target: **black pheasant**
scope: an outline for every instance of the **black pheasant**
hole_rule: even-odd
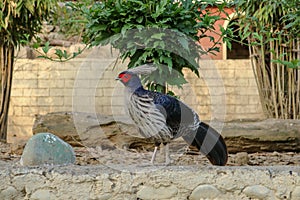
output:
[[[142,136],[151,139],[155,145],[155,149],[151,161],[153,164],[158,147],[162,142],[167,147],[166,152],[166,163],[169,163],[168,145],[171,140],[181,137],[189,144],[195,147],[206,156],[213,165],[225,165],[228,158],[227,148],[223,138],[217,131],[205,123],[200,121],[197,113],[185,104],[177,99],[171,96],[156,92],[145,90],[142,85],[139,76],[132,70],[128,70],[120,73],[116,79],[121,81],[126,86],[127,101],[126,103],[130,116],[138,127]]]

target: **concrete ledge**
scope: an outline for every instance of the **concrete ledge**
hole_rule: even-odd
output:
[[[100,166],[45,166],[28,168],[6,163],[0,163],[0,199],[107,199],[189,199],[193,200],[198,199],[275,199],[300,199],[300,167],[281,166],[257,167],[216,167],[212,166],[208,167],[194,166],[170,166],[166,167],[162,166],[122,166],[120,165],[112,167]]]

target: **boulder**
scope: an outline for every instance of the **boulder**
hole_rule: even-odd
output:
[[[266,120],[248,121],[238,121],[226,122],[223,129],[222,134],[225,138],[226,143],[228,147],[228,151],[231,153],[244,152],[252,153],[257,152],[271,152],[275,151],[280,152],[286,152],[290,151],[295,152],[300,152],[300,120],[295,120],[287,119],[289,120],[279,119],[264,119]]]
[[[101,147],[101,149],[113,149],[117,148],[126,149],[149,149],[153,150],[154,146],[153,144],[140,136],[139,136],[137,128],[126,118],[120,118],[116,119],[111,116],[97,114],[96,116],[89,113],[56,112],[54,113],[49,113],[45,115],[37,115],[35,121],[33,128],[33,134],[41,132],[49,132],[59,137],[74,147]]]
[[[25,147],[20,161],[21,165],[29,166],[47,164],[59,165],[68,164],[75,164],[75,154],[72,147],[67,143],[62,140],[58,137],[50,133],[40,133],[31,137],[28,141]]]
[[[115,117],[98,114],[63,112],[56,112],[37,116],[33,128],[33,134],[41,132],[49,132],[56,135],[73,146],[89,146],[87,147],[99,146],[103,149],[112,149],[117,148],[148,150],[152,151],[154,147],[152,143],[139,135],[137,129],[128,118]],[[221,133],[225,139],[229,153],[246,152],[250,153],[259,152],[288,152],[286,151],[300,152],[300,120],[293,120],[265,119],[267,120],[247,121],[239,121],[225,122]],[[172,142],[170,147],[175,146],[184,146],[186,144],[180,137]]]

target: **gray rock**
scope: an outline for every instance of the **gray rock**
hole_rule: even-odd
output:
[[[241,166],[242,165],[247,165],[249,160],[249,157],[247,152],[240,152],[236,154],[234,161],[235,163]]]
[[[270,189],[266,188],[265,186],[259,185],[252,185],[254,186],[249,186],[244,189],[243,191],[247,196],[251,198],[262,199],[266,199],[266,197],[268,197],[270,193]]]
[[[292,198],[290,199],[295,200],[296,200],[300,199],[300,186],[296,186],[293,192],[292,193]]]
[[[189,199],[192,200],[209,199],[214,199],[220,195],[221,193],[217,188],[211,185],[205,184],[206,185],[201,185],[195,188],[192,192]]]
[[[149,186],[143,186],[137,193],[137,197],[144,200],[159,199],[171,199],[175,197],[178,192],[178,191],[177,187],[173,186],[163,187],[156,188]]]
[[[8,187],[0,192],[0,199],[15,199],[18,195],[18,191],[12,186],[8,186]]]
[[[233,153],[242,152],[240,151],[251,153],[269,151],[300,151],[300,120],[271,119],[265,119],[267,120],[253,121],[246,121],[226,122],[222,131],[222,135],[225,137],[225,141],[227,145],[229,152]]]
[[[24,149],[20,162],[23,165],[32,165],[51,164],[58,165],[67,164],[71,164],[75,163],[75,154],[73,148],[67,143],[62,140],[58,137],[50,133],[40,133],[31,137],[28,141]]]
[[[105,194],[97,198],[99,200],[107,200],[112,199],[112,195],[110,194]]]
[[[82,113],[60,112],[56,112],[43,115],[37,115],[33,127],[33,134],[44,132],[48,132],[52,133],[60,138],[74,147],[81,146],[101,146],[105,148],[114,148],[115,145],[123,149],[123,145],[128,146],[133,143],[136,143],[138,139],[140,144],[146,139],[137,138],[132,136],[134,134],[138,135],[138,130],[134,125],[126,123],[122,121],[117,121],[111,116],[109,116],[98,114],[96,118],[90,113]],[[129,135],[123,134],[128,132],[132,134]],[[84,130],[77,130],[78,126],[79,128]],[[152,150],[154,148],[151,146]]]
[[[52,191],[44,189],[42,189],[35,191],[31,196],[31,198],[29,199],[36,200],[49,200],[56,199],[56,197],[53,193]]]

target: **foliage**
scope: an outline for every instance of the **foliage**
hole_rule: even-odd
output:
[[[82,34],[85,29],[86,20],[81,11],[74,8],[73,3],[68,1],[60,1],[57,6],[53,7],[52,12],[47,21],[49,25],[53,25],[56,29],[58,27],[59,33],[63,34],[66,38],[77,37],[80,39]],[[58,62],[65,62],[70,60],[76,57],[84,51],[87,47],[87,46],[82,49],[78,48],[77,52],[72,52],[70,53],[65,50],[62,50],[58,48],[51,46],[49,41],[43,43],[39,38],[35,38],[38,40],[30,45],[34,48],[37,54],[39,54],[38,58],[42,58]],[[82,0],[76,2],[76,7],[87,7],[95,2],[95,0]],[[54,50],[53,56],[49,55],[50,50]]]
[[[157,72],[146,79],[149,89],[160,91],[165,91],[165,85],[167,84],[180,86],[186,82],[182,72],[182,68],[189,68],[198,75],[198,70],[196,62],[202,54],[213,53],[219,51],[218,47],[219,41],[214,38],[207,35],[208,31],[215,31],[214,23],[221,18],[220,15],[213,14],[208,8],[212,6],[216,6],[219,13],[224,12],[225,2],[217,4],[216,1],[209,0],[203,1],[179,0],[164,0],[160,1],[156,0],[105,0],[94,4],[90,7],[81,6],[77,4],[73,4],[73,8],[81,11],[87,20],[86,28],[83,37],[84,41],[91,46],[102,45],[109,43],[114,47],[120,49],[122,60],[129,59],[129,68],[137,66],[146,63],[154,63],[158,68]],[[202,40],[200,39],[209,37],[213,44],[209,49],[205,50],[195,43]],[[173,74],[172,70],[179,72]],[[222,33],[226,34],[225,29]]]
[[[26,44],[41,30],[42,24],[45,19],[47,19],[51,12],[52,7],[56,4],[57,0],[2,0],[0,3],[0,55],[1,81],[1,95],[0,100],[1,104],[0,109],[0,140],[6,141],[7,137],[7,133],[8,115],[10,100],[11,89],[13,72],[14,58],[15,47]]]
[[[239,31],[242,39],[248,38],[249,43],[251,47],[250,50],[252,64],[255,70],[259,90],[263,106],[266,112],[267,116],[279,118],[291,118],[300,119],[300,75],[299,71],[300,61],[300,29],[299,25],[300,19],[300,5],[298,0],[285,0],[283,1],[269,0],[256,1],[252,0],[240,0],[236,2],[236,7],[239,14],[239,23],[241,28]]]
[[[65,1],[60,3],[60,5],[55,7],[54,12],[51,16],[48,22],[51,24],[59,27],[59,31],[67,37],[80,36],[83,32],[85,28],[85,24],[86,20],[85,18],[79,10],[73,8],[73,4],[68,1]],[[87,7],[95,3],[95,0],[82,0],[77,2],[76,1],[77,7]]]
[[[35,51],[39,54],[38,58],[42,58],[47,59],[51,61],[61,62],[65,62],[70,60],[76,57],[84,51],[87,47],[87,46],[82,49],[80,47],[76,52],[70,53],[69,54],[66,50],[62,50],[58,48],[54,48],[54,57],[49,56],[48,54],[51,49],[53,49],[53,46],[50,46],[50,42],[48,40],[41,49],[41,51],[37,50]],[[39,43],[35,43],[34,46],[36,49],[40,47],[40,45]]]
[[[0,12],[0,44],[11,44],[15,46],[22,45],[30,41],[41,29],[42,22],[51,14],[51,10],[57,2],[57,0],[16,0],[12,1],[6,0],[2,0],[0,3],[0,8],[2,12]]]

